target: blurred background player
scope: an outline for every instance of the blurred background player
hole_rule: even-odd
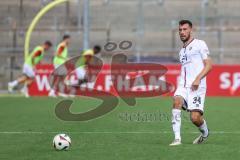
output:
[[[37,46],[27,58],[23,66],[23,75],[18,78],[18,79],[8,83],[8,88],[9,92],[12,92],[14,88],[18,86],[20,84],[24,84],[23,89],[22,87],[21,92],[25,94],[26,97],[29,97],[28,91],[28,87],[34,80],[35,75],[34,68],[43,58],[44,54],[44,52],[50,49],[52,45],[53,44],[49,41],[46,41],[43,45],[39,46]]]
[[[76,69],[77,83],[76,85],[80,85],[87,82],[87,75],[86,77],[87,68],[86,70],[87,65],[94,55],[94,51],[92,49],[88,49],[88,50],[83,51],[81,59],[77,62],[77,64],[78,68]]]
[[[82,52],[82,56],[77,65],[78,66],[79,66],[76,70],[76,74],[78,81],[78,85],[82,85],[80,84],[87,82],[87,77],[86,75],[88,62],[89,64],[93,57],[93,56],[97,56],[99,55],[101,51],[101,47],[98,45],[96,45],[92,48],[94,49],[89,49]]]
[[[67,61],[68,57],[68,48],[70,41],[70,35],[65,35],[63,36],[63,40],[58,46],[56,52],[53,59],[53,62],[55,70],[61,65],[65,63]],[[49,93],[49,96],[53,97],[57,97],[56,96],[55,90],[58,89],[62,91],[61,94],[59,91],[59,95],[64,97],[65,96],[64,91],[64,78],[66,74],[64,70],[58,70],[56,74],[55,75],[52,88]],[[62,90],[61,88],[62,86]]]
[[[205,97],[206,93],[207,86],[206,81],[206,77],[212,68],[212,64],[211,59],[209,56],[209,50],[206,44],[203,40],[195,39],[192,34],[192,22],[188,20],[181,20],[179,23],[179,36],[182,42],[183,42],[183,46],[179,53],[179,57],[181,64],[181,71],[180,80],[176,91],[174,94],[174,102],[172,112],[172,126],[175,137],[174,141],[169,145],[172,146],[181,145],[181,136],[180,132],[181,124],[181,110],[182,108],[190,112],[191,120],[194,125],[199,128],[200,132],[201,132],[200,136],[196,138],[193,142],[193,144],[199,144],[206,140],[209,134],[208,128],[206,122],[203,117]]]

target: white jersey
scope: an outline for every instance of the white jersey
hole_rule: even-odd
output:
[[[190,88],[193,82],[200,73],[203,70],[204,66],[203,60],[207,59],[209,54],[209,50],[206,44],[203,40],[193,39],[186,47],[181,49],[179,55],[180,61],[182,66],[181,67],[181,73],[180,77],[179,86]],[[201,81],[199,87],[207,88],[206,81],[206,77],[204,77]]]

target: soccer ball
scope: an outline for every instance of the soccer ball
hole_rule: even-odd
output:
[[[60,151],[64,150],[68,150],[70,148],[71,144],[71,140],[69,136],[65,134],[60,134],[56,135],[53,139],[53,147],[57,150],[62,150]]]

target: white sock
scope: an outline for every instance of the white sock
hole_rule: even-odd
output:
[[[177,109],[172,109],[172,126],[175,137],[175,139],[177,139],[181,140],[180,130],[181,126],[181,110]]]
[[[50,89],[49,94],[50,95],[55,95],[55,90],[54,89]]]
[[[28,88],[27,84],[24,84],[23,88],[26,93],[28,93]]]
[[[208,130],[207,125],[205,119],[203,123],[199,128],[199,129],[203,135],[203,137],[207,137],[208,135]]]

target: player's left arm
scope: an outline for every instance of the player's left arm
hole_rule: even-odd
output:
[[[199,85],[200,85],[201,79],[205,78],[209,73],[212,69],[212,60],[209,56],[209,51],[207,45],[206,46],[205,42],[203,42],[202,47],[200,50],[200,51],[202,58],[204,66],[204,67],[197,77],[196,78],[192,84],[192,87],[191,87],[193,91],[198,89]]]
[[[68,60],[66,58],[62,56],[62,54],[66,46],[62,45],[58,50],[57,53],[57,57],[63,59],[64,60]]]

